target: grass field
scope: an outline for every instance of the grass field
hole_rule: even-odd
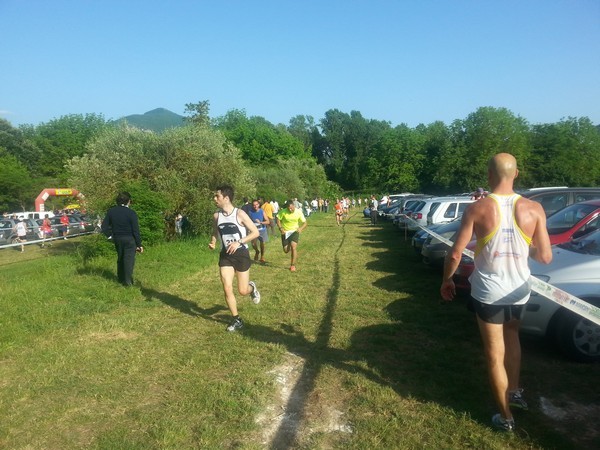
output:
[[[27,247],[24,253],[8,249],[0,250],[0,449],[409,449],[600,448],[596,422],[600,408],[596,383],[600,378],[600,366],[575,364],[565,360],[544,341],[524,339],[522,380],[531,411],[516,414],[518,432],[513,435],[497,433],[488,426],[496,410],[489,390],[476,325],[463,300],[441,305],[439,296],[440,272],[424,266],[402,235],[386,223],[371,228],[358,212],[342,227],[335,226],[333,215],[314,215],[301,238],[298,273],[289,273],[289,257],[283,254],[277,237],[267,244],[267,266],[252,265],[251,276],[261,290],[262,302],[258,305],[238,296],[240,313],[247,325],[240,333],[226,333],[225,328],[230,319],[218,277],[217,254],[207,250],[207,239],[185,240],[150,248],[136,260],[136,287],[124,288],[116,283],[114,257],[83,262],[77,255],[77,241],[58,241],[52,248]]]

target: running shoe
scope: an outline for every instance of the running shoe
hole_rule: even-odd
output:
[[[292,272],[296,272],[296,268],[295,265],[291,265],[290,267],[290,271]]]
[[[528,410],[528,406],[527,402],[523,399],[523,390],[524,389],[520,388],[516,390],[509,392],[509,406],[523,410]]]
[[[492,422],[495,428],[507,432],[513,432],[515,428],[515,423],[513,419],[505,419],[501,416],[500,412],[492,417]]]
[[[254,304],[259,304],[260,302],[261,297],[260,293],[257,288],[255,282],[251,281],[250,280],[249,284],[253,289],[250,295]]]
[[[235,318],[227,328],[227,331],[232,332],[233,332],[239,329],[243,328],[243,322],[241,318],[237,317],[238,318]]]

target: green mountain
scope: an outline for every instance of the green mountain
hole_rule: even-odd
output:
[[[184,116],[179,115],[163,108],[158,108],[143,114],[137,114],[126,116],[117,121],[125,121],[130,125],[145,130],[153,131],[159,133],[169,128],[183,126],[185,122]]]

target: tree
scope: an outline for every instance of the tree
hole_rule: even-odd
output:
[[[244,110],[232,110],[223,116],[218,118],[214,121],[216,128],[221,131],[235,146],[241,150],[243,158],[251,164],[261,164],[273,162],[281,158],[309,158],[310,154],[299,140],[292,135],[285,127],[279,127],[275,126],[262,117],[256,116],[248,118]]]
[[[587,117],[581,118],[574,118],[570,117],[554,124],[541,124],[533,127],[532,138],[533,146],[531,163],[529,167],[533,178],[531,186],[554,186],[558,185],[581,186],[596,186],[600,184],[600,133]]]
[[[24,210],[32,198],[32,193],[31,180],[25,166],[17,160],[15,156],[7,152],[0,146],[0,210],[7,211]]]
[[[312,154],[314,132],[319,132],[312,116],[298,115],[290,119],[287,129],[289,133],[302,143],[306,154]]]
[[[39,125],[37,127],[29,126],[22,127],[25,137],[30,140],[38,150],[32,159],[28,162],[28,166],[32,172],[42,176],[49,176],[62,181],[66,181],[64,166],[67,161],[73,157],[83,155],[87,143],[108,126],[102,115],[92,114],[74,114],[61,117]]]
[[[190,123],[195,125],[206,126],[210,126],[210,119],[209,114],[210,104],[209,100],[204,100],[196,103],[187,103],[185,106],[185,110],[184,114],[188,114],[185,119]]]
[[[529,126],[525,120],[516,116],[505,108],[482,107],[475,112],[470,114],[465,120],[455,120],[450,127],[451,133],[452,147],[444,149],[441,155],[438,173],[438,180],[451,190],[462,192],[469,192],[478,187],[487,186],[487,165],[490,158],[497,153],[504,152],[510,153],[516,157],[520,166],[526,165],[529,158]],[[523,171],[521,181],[525,181],[528,175]]]
[[[222,134],[209,128],[192,126],[171,129],[160,135],[125,126],[108,129],[87,145],[87,154],[72,159],[68,164],[72,186],[80,190],[86,197],[90,210],[103,211],[111,205],[117,192],[132,183],[147,183],[148,189],[166,201],[160,212],[162,219],[167,219],[180,212],[188,217],[194,230],[198,232],[209,232],[211,228],[211,218],[214,211],[213,192],[217,185],[227,183],[234,185],[238,197],[255,194],[254,181],[242,158],[239,150],[225,140]]]

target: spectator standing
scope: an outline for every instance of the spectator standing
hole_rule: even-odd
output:
[[[113,241],[117,254],[117,275],[119,282],[125,286],[133,286],[133,273],[135,262],[136,252],[143,253],[144,249],[142,243],[139,227],[138,215],[130,209],[131,197],[128,192],[120,192],[116,198],[116,206],[111,207],[107,212],[101,226],[101,229],[105,236]]]
[[[181,236],[182,234],[183,217],[181,213],[179,213],[176,215],[175,222],[175,231],[178,236]]]
[[[370,221],[371,225],[375,225],[377,223],[378,209],[378,202],[375,196],[373,195],[371,196],[370,207]]]

